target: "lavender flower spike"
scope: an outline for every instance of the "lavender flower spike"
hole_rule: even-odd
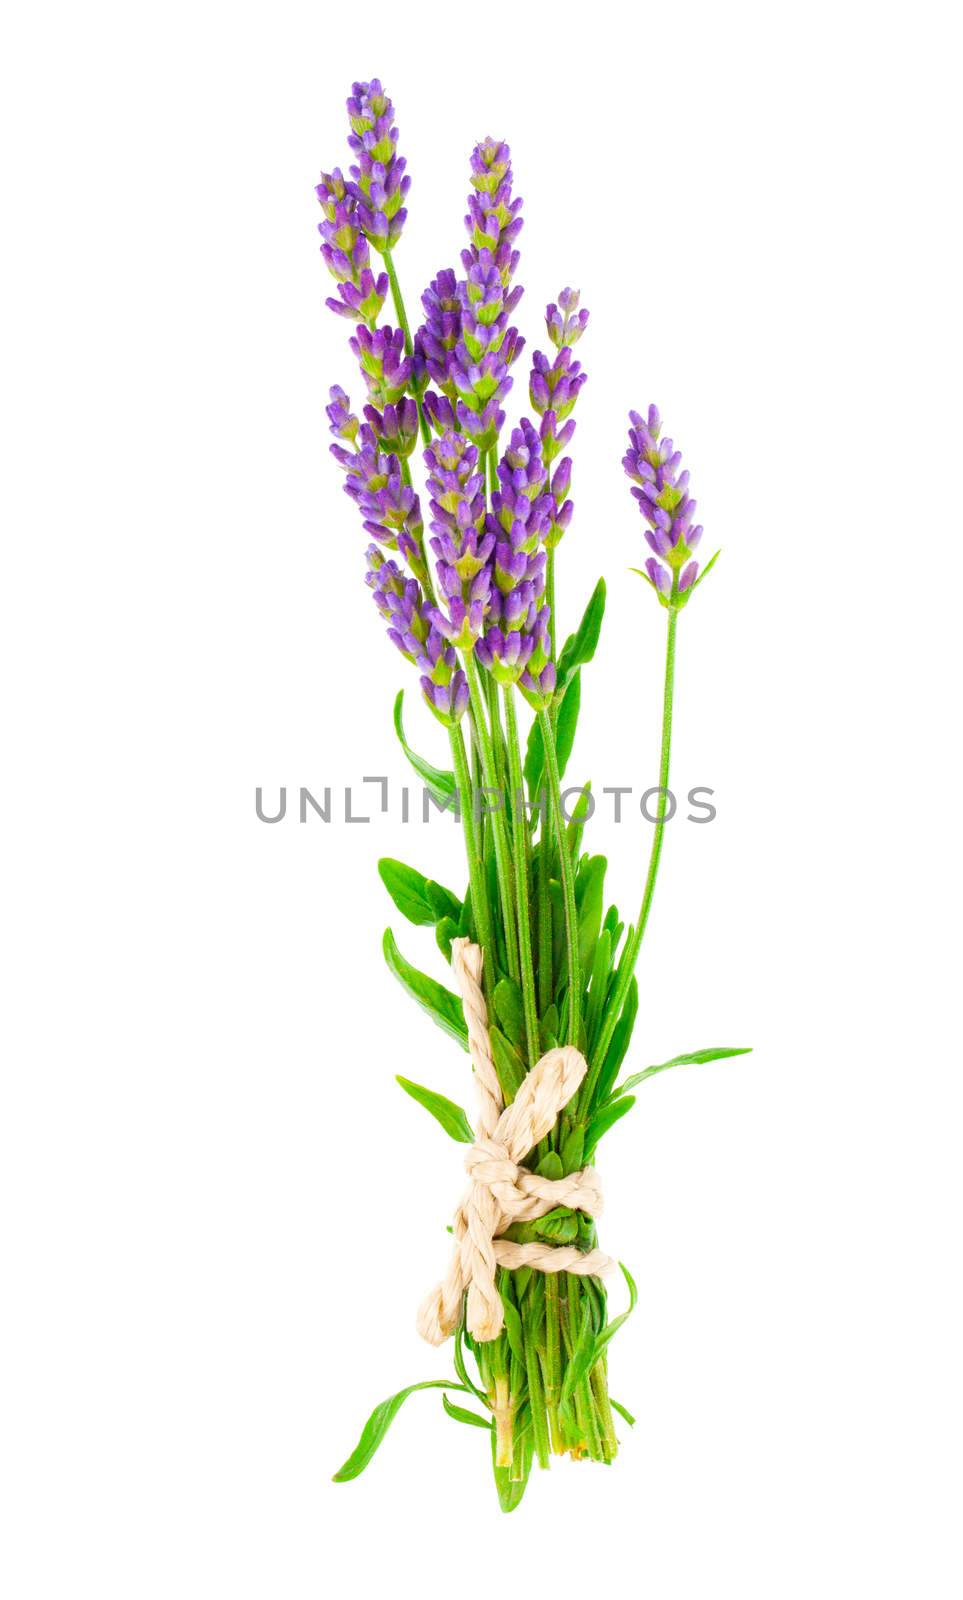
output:
[[[656,406],[650,405],[645,421],[638,412],[630,412],[629,448],[623,459],[623,467],[636,486],[631,490],[647,523],[645,538],[654,554],[646,560],[644,573],[664,607],[677,610],[686,604],[696,582],[699,564],[691,557],[702,537],[702,525],[692,525],[696,507],[688,492],[689,472],[682,469],[682,458],[670,439],[661,439],[661,417]],[[705,569],[704,577],[714,560],[714,556]]]
[[[457,648],[472,649],[480,634],[489,605],[491,576],[488,564],[496,543],[495,532],[486,527],[484,476],[480,469],[478,449],[463,436],[448,430],[437,443],[423,453],[428,472],[432,534],[430,545],[436,557],[439,597],[445,604],[432,615],[439,632]]]
[[[433,713],[445,726],[452,727],[460,720],[468,706],[469,694],[466,676],[458,666],[456,654],[435,627],[420,582],[405,576],[394,561],[385,558],[377,545],[369,547],[366,581],[371,589],[376,606],[388,625],[388,637],[406,659],[415,664],[421,674],[421,686],[426,702]]]
[[[405,160],[397,156],[398,129],[393,126],[394,109],[378,78],[367,82],[355,82],[347,108],[352,131],[348,143],[358,160],[350,169],[359,223],[367,241],[383,255],[399,241],[407,214],[403,204],[410,186],[410,178],[405,175]]]
[[[368,245],[362,231],[358,204],[351,185],[346,184],[340,169],[335,168],[331,174],[322,173],[316,192],[324,215],[319,227],[322,238],[322,257],[338,284],[338,299],[328,298],[326,304],[336,314],[374,326],[388,293],[389,281],[386,272],[375,277],[371,269]]]
[[[571,415],[579,394],[587,379],[578,362],[572,359],[571,348],[582,336],[589,319],[588,310],[579,310],[579,293],[567,287],[560,292],[558,304],[550,304],[546,310],[546,327],[550,341],[558,352],[552,361],[540,351],[534,352],[530,384],[530,396],[534,409],[542,416],[540,434],[544,461],[550,465],[571,441],[576,425]],[[552,478],[551,486],[554,508],[545,537],[546,548],[552,550],[557,547],[570,523],[574,505],[567,497],[571,479],[572,461],[563,456]]]
[[[345,491],[359,507],[365,530],[382,545],[402,555],[419,583],[428,584],[419,497],[409,482],[405,483],[401,460],[396,452],[383,448],[375,427],[370,420],[359,426],[358,418],[352,414],[348,397],[341,389],[333,387],[327,413],[335,441],[329,448],[346,475]],[[404,401],[400,407],[387,406],[383,415],[370,406],[366,410],[375,420],[378,428],[410,429],[411,418]]]
[[[518,683],[529,702],[539,710],[548,705],[555,690],[555,672],[550,660],[549,608],[544,598],[546,555],[540,547],[550,523],[554,503],[548,487],[539,434],[529,420],[525,418],[514,432],[498,467],[499,489],[492,495],[492,510],[485,523],[495,541],[492,569],[493,586],[484,634],[476,646],[478,658],[500,684]]]

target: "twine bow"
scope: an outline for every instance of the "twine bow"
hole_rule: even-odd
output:
[[[520,1163],[549,1131],[580,1085],[588,1068],[584,1056],[572,1046],[549,1050],[525,1078],[512,1104],[505,1110],[491,1051],[486,1004],[480,987],[483,951],[463,937],[452,942],[452,968],[460,988],[479,1101],[479,1133],[464,1162],[472,1182],[453,1219],[455,1247],[445,1279],[422,1301],[417,1318],[418,1331],[430,1344],[439,1345],[454,1331],[459,1319],[463,1294],[467,1288],[467,1328],[474,1338],[484,1342],[496,1338],[502,1328],[505,1314],[496,1282],[496,1267],[529,1267],[540,1271],[603,1275],[613,1267],[612,1259],[596,1248],[583,1253],[574,1246],[555,1246],[546,1242],[516,1243],[499,1237],[513,1222],[533,1220],[562,1205],[597,1216],[603,1205],[598,1177],[591,1167],[554,1181],[522,1169]]]

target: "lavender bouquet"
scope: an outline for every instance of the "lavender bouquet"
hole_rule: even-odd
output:
[[[431,929],[456,981],[457,993],[412,966],[387,930],[383,949],[389,969],[426,1014],[470,1053],[480,1103],[474,1130],[461,1106],[401,1075],[397,1082],[451,1137],[467,1144],[470,1190],[453,1218],[454,1252],[447,1277],[420,1307],[418,1326],[432,1344],[453,1337],[454,1377],[412,1385],[376,1407],[336,1481],[354,1478],[367,1466],[404,1400],[415,1390],[439,1387],[452,1420],[489,1431],[495,1484],[503,1511],[517,1507],[534,1461],[548,1468],[552,1454],[610,1463],[618,1450],[615,1417],[634,1419],[608,1392],[608,1345],[636,1303],[636,1285],[623,1265],[629,1309],[610,1319],[603,1279],[614,1265],[598,1246],[599,1184],[592,1166],[601,1138],[634,1107],[634,1089],[657,1071],[742,1053],[722,1046],[690,1052],[619,1079],[639,1010],[635,967],[650,911],[666,823],[676,635],[679,616],[705,577],[695,556],[702,536],[681,458],[654,408],[632,413],[625,460],[650,552],[640,573],[665,613],[667,636],[657,815],[639,912],[629,926],[605,899],[606,858],[583,852],[583,831],[593,803],[589,786],[567,815],[560,787],[576,733],[582,671],[596,652],[606,599],[601,579],[575,631],[562,640],[556,621],[554,561],[573,516],[571,444],[585,373],[573,352],[590,320],[575,291],[564,289],[546,311],[547,350],[534,351],[527,378],[531,413],[508,428],[505,409],[525,342],[512,321],[523,293],[516,281],[522,220],[507,144],[487,137],[471,152],[466,245],[457,268],[443,268],[421,296],[424,323],[412,334],[393,259],[405,226],[409,184],[390,101],[378,80],[354,84],[348,103],[350,167],[321,175],[322,255],[337,287],[327,305],[347,321],[366,396],[360,416],[342,388],[330,390],[331,448],[368,535],[366,580],[392,644],[418,673],[422,697],[450,741],[451,768],[431,765],[406,742],[399,692],[393,720],[405,754],[436,804],[457,811],[464,834],[469,887],[457,894],[397,860],[380,861],[381,878],[401,915]],[[397,326],[379,321],[390,291]],[[412,469],[420,454],[425,488],[416,489]],[[523,754],[520,715],[532,715]]]

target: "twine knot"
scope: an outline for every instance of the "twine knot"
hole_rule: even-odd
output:
[[[581,1084],[588,1066],[583,1055],[572,1046],[549,1050],[525,1078],[512,1104],[504,1110],[488,1034],[487,1010],[481,988],[482,950],[464,938],[452,943],[452,966],[461,992],[479,1098],[479,1135],[464,1159],[471,1185],[453,1218],[455,1247],[446,1278],[423,1300],[416,1322],[420,1333],[430,1344],[441,1344],[458,1323],[463,1295],[467,1289],[466,1325],[473,1337],[483,1342],[496,1338],[504,1323],[504,1311],[496,1280],[496,1269],[527,1266],[539,1271],[602,1275],[612,1268],[612,1259],[596,1248],[585,1252],[574,1246],[557,1246],[541,1241],[519,1244],[500,1237],[513,1222],[534,1220],[561,1206],[597,1216],[603,1206],[599,1179],[591,1167],[554,1181],[526,1170],[520,1163],[546,1135]]]

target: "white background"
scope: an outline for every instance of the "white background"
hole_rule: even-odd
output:
[[[280,1597],[450,1591],[544,1593],[626,1585],[659,1599],[960,1595],[960,1079],[957,819],[959,498],[958,54],[947,4],[701,4],[569,7],[237,5],[15,6],[4,41],[4,787],[3,1421],[6,1595],[26,1597]],[[417,1341],[413,1308],[443,1266],[461,1155],[391,1081],[397,1069],[467,1102],[466,1060],[409,1003],[380,963],[380,931],[390,919],[406,952],[442,976],[429,934],[400,925],[374,872],[378,854],[398,854],[460,887],[459,838],[449,823],[402,827],[390,702],[408,682],[410,736],[439,759],[444,749],[361,584],[363,534],[328,456],[321,405],[335,380],[358,392],[343,325],[324,312],[313,183],[346,154],[343,102],[352,79],[381,73],[392,96],[413,182],[398,264],[414,318],[420,287],[461,248],[468,151],[487,132],[510,139],[524,209],[522,330],[538,346],[543,304],[573,282],[592,311],[575,453],[576,519],[562,549],[559,606],[564,631],[603,572],[612,597],[598,662],[588,671],[573,781],[655,783],[663,616],[635,577],[642,527],[620,468],[627,408],[657,399],[692,471],[707,543],[725,555],[680,622],[675,785],[711,784],[720,812],[709,828],[674,822],[645,949],[633,1066],[709,1043],[752,1043],[754,1055],[657,1077],[604,1148],[604,1244],[632,1264],[641,1305],[612,1349],[612,1389],[639,1417],[612,1470],[567,1465],[535,1477],[516,1517],[499,1516],[481,1436],[448,1422],[435,1392],[412,1398],[366,1477],[342,1488],[329,1483],[374,1402],[450,1362]],[[389,774],[392,812],[367,826],[297,824],[295,795]],[[635,908],[648,827],[597,823],[622,909]],[[255,820],[257,785],[290,793],[283,825]]]

